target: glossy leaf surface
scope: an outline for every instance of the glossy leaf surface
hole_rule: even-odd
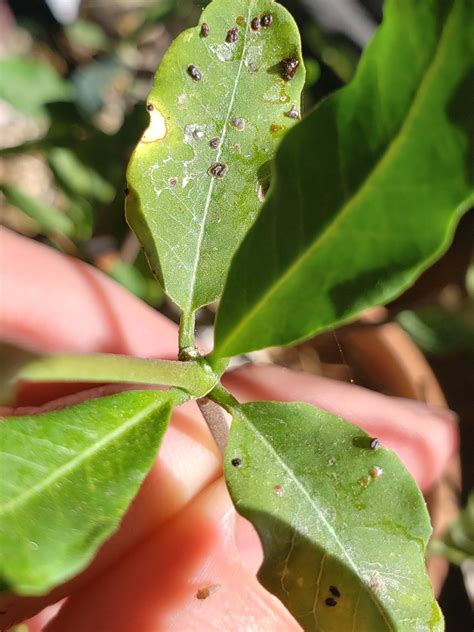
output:
[[[442,618],[425,571],[424,552],[431,530],[425,503],[414,481],[394,453],[383,448],[372,450],[370,437],[362,430],[329,413],[305,404],[261,403],[241,405],[234,412],[225,463],[226,480],[237,510],[254,524],[261,538],[265,557],[258,576],[264,586],[278,597],[307,631],[411,632],[415,630],[438,631],[443,629]]]
[[[83,403],[64,410],[26,417],[5,418],[0,425],[0,586],[20,594],[41,595],[82,570],[93,557],[98,547],[115,529],[151,465],[167,425],[171,410],[178,397],[170,392],[132,391]]]
[[[384,23],[363,56],[356,76],[350,85],[329,98],[287,135],[277,153],[274,183],[260,215],[233,260],[216,323],[216,354],[227,357],[254,349],[299,341],[323,330],[351,320],[367,307],[388,302],[408,287],[425,268],[444,251],[450,241],[455,226],[473,191],[474,138],[472,117],[474,34],[474,3],[470,0],[427,0],[423,2],[387,0]]]
[[[258,213],[269,178],[269,162],[282,136],[297,120],[304,77],[299,36],[295,23],[286,10],[272,0],[214,0],[203,13],[199,25],[181,34],[163,58],[148,100],[150,124],[133,154],[127,176],[130,193],[126,205],[128,221],[142,242],[152,267],[169,296],[187,313],[218,298],[221,292],[231,256]],[[299,63],[292,79],[285,80],[284,75],[292,71],[282,62],[292,57]],[[254,19],[269,15],[267,26],[257,26]]]

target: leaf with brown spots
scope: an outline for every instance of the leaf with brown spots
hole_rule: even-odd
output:
[[[297,26],[289,13],[273,0],[214,0],[203,13],[199,25],[181,34],[163,58],[148,100],[150,107],[150,126],[135,150],[128,169],[128,185],[130,193],[126,201],[127,220],[142,242],[152,267],[169,296],[188,314],[218,298],[233,254],[260,210],[262,188],[268,188],[268,165],[284,132],[297,122],[286,114],[294,108],[298,112],[305,75]],[[282,77],[282,61],[295,58],[299,63],[291,82]],[[276,135],[269,132],[271,124],[279,125],[282,132]]]
[[[424,554],[431,528],[424,500],[414,480],[394,453],[381,447],[375,452],[371,447],[372,439],[363,430],[325,411],[300,403],[257,402],[232,408],[233,418],[225,462],[225,476],[236,509],[255,526],[260,536],[264,551],[264,561],[259,573],[261,583],[280,599],[307,632],[357,632],[441,632],[444,624],[425,570]]]

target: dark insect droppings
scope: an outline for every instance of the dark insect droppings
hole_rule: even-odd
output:
[[[370,443],[370,447],[372,450],[376,450],[380,447],[380,443],[378,439],[379,438],[372,438],[372,439]]]
[[[229,43],[234,43],[237,41],[239,32],[238,33],[238,28],[234,27],[228,31],[226,38],[226,42]]]
[[[269,27],[272,23],[273,21],[273,17],[271,14],[267,14],[261,17],[261,26],[267,28],[265,27]]]
[[[251,25],[251,27],[253,31],[257,31],[260,30],[261,26],[261,22],[260,18],[256,17],[252,20]]]
[[[238,468],[240,468],[242,465],[242,460],[239,458],[233,458],[231,462],[232,466]]]
[[[203,23],[201,27],[201,31],[200,33],[201,37],[206,38],[209,36],[210,31],[209,26],[207,23]]]
[[[337,602],[334,598],[330,597],[325,600],[325,604],[328,606],[333,607],[337,605]]]
[[[335,597],[339,598],[341,595],[340,591],[339,590],[336,586],[332,585],[329,588],[330,593]]]
[[[210,140],[209,145],[212,149],[216,149],[219,147],[220,143],[220,138],[216,137]]]
[[[124,190],[124,195],[127,196],[129,195],[129,191],[130,192],[128,187],[127,186]]]
[[[285,81],[289,81],[294,78],[295,75],[300,63],[297,58],[292,57],[286,59],[281,62],[282,76]]]
[[[191,78],[195,81],[201,81],[202,79],[202,75],[201,73],[196,66],[192,65],[188,65],[187,71]]]
[[[147,104],[146,107],[147,111],[150,112],[154,110],[154,108],[153,104]]]

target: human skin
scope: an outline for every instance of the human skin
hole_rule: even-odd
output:
[[[67,632],[159,632],[169,630],[296,630],[301,629],[284,607],[260,586],[254,575],[262,558],[259,543],[250,525],[236,516],[222,479],[221,458],[195,403],[189,403],[175,411],[156,462],[118,530],[101,549],[93,563],[83,573],[45,597],[28,598],[5,595],[0,598],[0,624],[2,630],[37,613],[49,605],[65,597],[69,598],[45,629],[44,623],[54,612],[49,610],[28,621],[30,631]],[[3,340],[40,352],[107,352],[152,357],[175,358],[177,346],[176,327],[95,269],[6,230],[0,230],[0,260],[1,290],[0,329]],[[458,441],[454,418],[448,411],[429,408],[419,403],[387,397],[359,387],[272,366],[250,366],[225,376],[224,382],[239,400],[267,399],[308,402],[334,412],[361,426],[397,452],[424,490],[428,489],[442,472]],[[43,385],[20,384],[13,410],[3,410],[4,414],[23,414],[58,408],[117,391],[121,386]],[[196,599],[197,591],[208,586],[215,587],[207,599]]]

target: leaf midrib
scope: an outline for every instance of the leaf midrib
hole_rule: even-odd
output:
[[[166,400],[159,400],[154,402],[128,420],[123,424],[86,449],[75,458],[50,473],[47,477],[7,503],[0,507],[0,518],[16,509],[19,505],[23,504],[32,497],[48,488],[50,484],[52,484],[67,474],[75,469],[79,469],[82,463],[99,452],[104,447],[127,432],[128,430],[148,416],[153,410],[157,410],[165,404]]]
[[[430,87],[432,78],[436,76],[436,72],[443,59],[444,50],[452,38],[455,23],[454,16],[459,5],[456,1],[445,22],[437,49],[416,92],[411,105],[398,132],[388,144],[385,151],[368,175],[361,183],[358,189],[354,194],[336,213],[334,220],[322,231],[309,248],[304,251],[288,268],[245,315],[220,346],[223,351],[228,348],[231,341],[236,338],[239,333],[254,317],[271,297],[292,277],[313,253],[330,235],[336,227],[365,194],[377,177],[379,173],[397,152],[398,148],[406,138],[407,132],[416,118],[419,111],[424,104],[424,98]]]
[[[242,54],[237,72],[231,97],[223,126],[220,145],[219,146],[215,161],[219,162],[223,152],[231,115],[237,94],[245,58],[247,47],[250,24],[250,18],[252,11],[254,0],[250,0],[247,14],[245,35],[242,50]],[[216,182],[216,178],[211,177],[202,220],[197,242],[195,258],[192,267],[193,274],[190,277],[190,286],[188,296],[188,304],[184,311],[191,312],[194,300],[194,294],[197,277],[197,271],[201,255],[202,246],[204,238],[207,219],[214,189]]]
[[[260,433],[256,427],[244,413],[244,419],[253,431],[257,438],[270,453],[273,460],[278,462],[287,473],[292,481],[301,492],[326,528],[328,532],[342,552],[345,558],[360,580],[361,575],[361,571],[338,537],[335,531],[327,520],[324,514],[315,502],[306,488],[300,481],[293,470],[283,459],[280,455],[264,436]],[[361,579],[361,584],[380,613],[390,632],[396,632],[396,630],[388,619],[384,610],[372,591],[367,589]]]

